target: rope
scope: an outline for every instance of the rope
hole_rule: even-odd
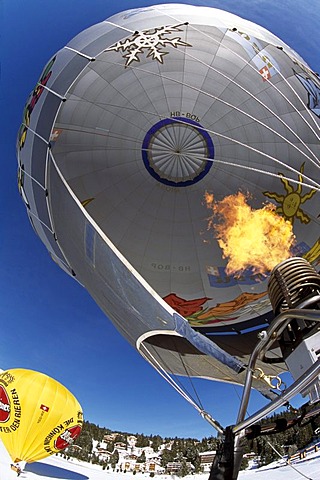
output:
[[[307,476],[300,471],[295,467],[287,460],[287,465],[288,465],[299,474],[303,477],[309,480],[313,480],[312,478]],[[282,456],[276,448],[267,440],[267,442],[269,445],[282,460]]]
[[[211,129],[205,129],[207,132],[241,146],[246,149],[253,151],[259,155],[261,155],[290,170],[295,173],[295,174],[304,178],[314,185],[312,186],[305,183],[283,175],[280,177],[299,185],[306,186],[309,188],[320,188],[320,186],[316,181],[277,158],[247,144]],[[198,88],[181,81],[166,76],[159,73],[152,72],[152,74],[188,88],[192,89],[204,94],[210,98],[219,101],[233,109],[237,110],[244,115],[261,124],[285,141],[291,146],[296,149],[312,163],[317,167],[319,167],[314,160],[280,134],[263,123],[256,118],[214,95],[207,92],[203,91]],[[220,160],[220,162],[228,165],[255,171],[258,173],[279,177],[279,174],[257,169],[250,167]],[[155,116],[159,119],[167,118],[167,116],[162,116],[155,112],[146,112],[138,110],[139,112],[145,115],[151,115]],[[79,100],[101,107],[105,111],[106,111],[103,107],[117,106],[106,104],[99,104],[94,102],[90,102],[79,97]],[[126,68],[151,74],[150,72],[140,67],[134,67],[130,65]],[[284,122],[282,122],[301,143],[304,144],[303,140]],[[115,135],[114,138],[121,138],[128,139],[128,135]],[[207,159],[201,156],[201,159],[211,161],[217,163],[219,159]],[[189,123],[179,119],[174,119],[179,123],[189,125]],[[274,115],[277,115],[265,105],[259,101],[266,108]],[[119,64],[116,62],[106,62],[110,64],[117,65]],[[106,133],[106,136],[112,137],[111,133]],[[90,132],[82,131],[82,133],[96,133],[97,132]],[[132,110],[137,110],[134,106]],[[141,151],[141,147],[136,149]],[[65,131],[69,129],[64,127]]]
[[[203,405],[196,389],[193,381],[187,369],[186,364],[180,352],[177,353],[179,353],[179,357],[185,371],[187,377],[193,390],[195,396],[196,396],[198,403],[198,404],[201,408],[202,412],[204,410]]]
[[[205,420],[212,426],[220,433],[223,433],[223,428],[218,421],[217,421],[200,406],[196,402],[191,396],[183,385],[174,380],[166,370],[162,367],[158,361],[148,348],[142,343],[139,352],[155,369],[177,392],[195,408],[204,420]],[[146,351],[144,352],[142,351],[142,347]],[[190,381],[190,376],[188,373],[188,377]],[[199,398],[197,394],[195,395]],[[169,370],[169,368],[166,369]]]
[[[241,146],[246,149],[253,151],[258,154],[261,155],[290,170],[296,174],[305,178],[319,188],[320,186],[317,182],[307,176],[279,159],[240,141],[211,129],[203,129],[207,132]],[[212,99],[219,101],[233,109],[238,110],[242,113],[258,123],[262,123],[263,126],[276,133],[277,132],[273,130],[254,117],[243,111],[231,104],[210,93],[201,90],[197,87],[187,84],[186,83],[159,73],[152,72],[152,75],[168,80],[201,93]],[[127,69],[137,70],[150,75],[150,71],[146,70],[142,68],[129,65]],[[141,113],[154,115],[159,119],[167,118],[167,116],[162,116],[155,112],[139,112]],[[312,159],[297,147],[295,147],[302,155],[306,156],[308,160],[316,166],[319,167]],[[184,124],[189,126],[189,123],[177,118],[174,119],[179,123]],[[286,141],[289,145],[294,146],[287,139],[279,134],[276,134]],[[293,133],[302,144],[303,141],[295,132],[290,130]],[[119,62],[112,62],[108,61],[107,63],[114,65],[119,65]],[[260,173],[267,174],[270,172],[261,170]],[[208,159],[206,160],[216,162],[217,160]],[[307,185],[302,182],[297,182],[301,185]],[[234,164],[236,166],[241,167],[243,165]],[[99,105],[93,102],[89,102],[95,105]],[[290,128],[284,122],[285,127]],[[289,178],[290,181],[294,181],[294,179]],[[104,106],[109,107],[109,103]],[[79,98],[80,102],[84,99]],[[123,138],[129,138],[124,135]],[[263,104],[265,108],[269,108]],[[270,113],[275,114],[270,110]],[[200,157],[204,160],[206,158]],[[231,167],[233,164],[230,163]]]
[[[301,114],[301,113],[282,92],[272,83],[267,80],[268,83],[289,103],[296,112],[309,127],[314,134],[319,141],[320,139],[317,134],[311,126],[307,121]],[[224,45],[224,48],[244,62],[246,66],[252,68],[256,73],[260,75],[256,68],[243,58],[243,57],[233,50]],[[198,29],[191,24],[188,24],[188,26],[204,36],[210,39],[211,42],[215,43],[219,46],[221,46],[222,42],[215,39],[209,34]],[[305,104],[302,100],[297,94],[297,93],[290,84],[289,84],[276,67],[273,63],[272,66],[280,75],[282,79],[286,81],[297,97],[305,108]],[[180,21],[172,15],[166,14],[176,21]],[[309,114],[312,119],[314,123],[316,123],[314,118],[312,116],[310,111]],[[260,52],[256,52],[256,55],[262,58]],[[260,102],[261,103],[267,108],[267,106]],[[256,97],[252,97],[256,99],[257,101]]]
[[[147,347],[143,344],[141,344],[147,354],[147,356],[141,349],[140,352],[143,357],[150,363],[151,363],[156,370],[175,390],[186,400],[201,414],[203,410],[193,399],[186,390],[184,390],[182,385],[180,386],[178,382],[171,377],[169,373],[165,370]]]
[[[298,185],[305,186],[312,189],[320,190],[320,184],[284,162],[251,146],[215,131],[211,129],[206,129],[207,132],[230,141],[256,153],[270,159],[288,169],[292,171],[299,176],[303,177],[313,184],[313,185],[295,179],[282,174],[274,173],[253,167],[239,164],[234,162],[225,161],[217,158],[212,159],[207,157],[201,157],[197,154],[193,155],[195,159],[197,158],[215,163],[219,163],[224,165],[252,171],[265,175],[283,179]],[[107,134],[98,134],[102,136],[107,136],[110,138],[128,139],[128,135],[113,135],[105,133]],[[80,129],[75,129],[64,127],[64,130],[79,132],[89,134],[97,135],[97,133],[84,131]],[[189,124],[180,119],[174,119],[178,123],[185,124],[189,126]],[[161,119],[168,118],[157,114],[149,112]],[[119,150],[124,151],[123,147],[116,148],[112,147],[113,150]],[[127,151],[135,151],[131,146]],[[140,146],[135,149],[140,152],[141,150]],[[137,139],[130,139],[134,141]],[[146,111],[141,113],[147,113]],[[102,150],[106,150],[103,147]]]

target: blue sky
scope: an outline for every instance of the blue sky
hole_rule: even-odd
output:
[[[0,369],[20,367],[42,371],[63,383],[74,393],[82,405],[86,419],[114,430],[171,436],[202,438],[216,433],[122,338],[89,296],[86,291],[57,267],[32,229],[17,189],[15,142],[25,102],[48,59],[79,32],[119,11],[160,2],[120,0],[116,2],[105,0],[1,0],[0,9],[2,35],[1,56],[1,155],[2,169],[0,177],[2,235],[0,242],[1,269],[0,282],[0,312],[1,332]],[[277,1],[212,0],[210,1],[186,2],[222,8],[261,24],[273,32],[297,51],[315,71],[320,70],[319,40],[320,1],[283,0],[279,6]],[[196,385],[204,406],[224,425],[235,423],[241,388],[228,385],[196,381]],[[265,402],[254,393],[250,412]]]

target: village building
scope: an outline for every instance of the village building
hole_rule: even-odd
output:
[[[210,472],[212,464],[216,455],[216,451],[214,450],[212,451],[201,452],[199,453],[200,459],[200,468],[201,472],[206,473]]]
[[[174,461],[176,462],[168,462],[167,466],[166,467],[166,473],[171,474],[171,475],[176,474],[180,472],[182,467],[182,462],[178,461]],[[186,465],[188,469],[190,472],[194,470],[194,467],[192,463],[190,462],[186,462]]]
[[[145,471],[151,473],[153,472],[158,474],[163,473],[165,473],[165,468],[161,466],[160,458],[156,460],[147,460],[145,463]]]
[[[105,442],[114,441],[119,434],[120,433],[114,432],[116,433],[105,434],[103,439]]]
[[[184,464],[179,461],[169,462],[165,468],[161,466],[161,455],[165,449],[172,450],[173,441],[161,445],[156,452],[151,446],[141,447],[136,447],[137,439],[134,435],[127,436],[126,442],[118,442],[114,443],[114,447],[112,452],[109,451],[111,439],[109,435],[105,435],[102,442],[93,441],[93,453],[101,461],[109,463],[116,451],[119,458],[114,470],[125,472],[137,472],[161,474],[162,473],[175,474],[179,473]],[[206,452],[200,453],[201,465],[201,471],[209,473],[215,453],[215,451]],[[189,471],[194,471],[194,465],[187,461],[186,465]],[[115,439],[119,434],[114,434]]]
[[[135,446],[137,441],[137,437],[133,436],[135,435],[131,435],[127,437],[127,442],[130,447],[134,447]]]
[[[174,442],[173,440],[171,441],[170,441],[167,443],[161,445],[160,447],[160,451],[167,449],[165,450],[171,450],[172,448],[172,446]]]
[[[120,450],[125,450],[127,446],[126,443],[120,442],[118,442],[114,444],[114,449],[119,451]]]

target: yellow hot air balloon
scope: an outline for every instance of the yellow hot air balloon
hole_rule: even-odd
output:
[[[24,461],[29,462],[34,462],[64,449],[73,443],[74,439],[80,434],[83,421],[83,414],[79,402],[67,388],[52,378],[42,373],[20,368],[3,371],[0,375],[0,437],[14,462]]]

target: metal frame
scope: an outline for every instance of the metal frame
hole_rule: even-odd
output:
[[[320,302],[320,295],[316,295],[298,304],[297,308],[287,310],[278,315],[267,330],[260,332],[259,336],[259,340],[249,359],[242,397],[237,419],[236,425],[232,427],[232,431],[235,436],[234,447],[234,462],[232,480],[236,480],[240,469],[243,453],[243,448],[241,445],[241,441],[246,429],[277,409],[282,406],[292,398],[303,391],[307,386],[317,379],[320,375],[320,359],[315,362],[308,370],[289,387],[284,390],[278,397],[249,417],[245,420],[246,413],[251,391],[256,362],[258,358],[262,358],[293,318],[303,320],[320,322],[320,311],[306,309],[316,302]]]
[[[320,301],[320,295],[318,295],[301,303],[297,309],[291,309],[282,313],[275,318],[269,328],[259,334],[260,340],[257,344],[250,357],[247,370],[242,398],[237,419],[237,424],[234,428],[234,432],[242,429],[237,426],[244,420],[249,400],[255,366],[256,362],[260,355],[265,353],[279,335],[293,318],[297,319],[320,322],[320,310],[305,310],[304,308],[316,301]],[[303,385],[301,387],[295,394],[299,393],[307,386],[304,375],[294,383],[298,385],[300,380]],[[264,409],[269,410],[268,405]],[[282,394],[285,395],[288,389]],[[279,401],[277,399],[271,403]],[[314,364],[317,365],[318,361]],[[292,398],[293,394],[289,397]],[[274,408],[278,408],[279,405]],[[269,411],[266,414],[271,412]]]

